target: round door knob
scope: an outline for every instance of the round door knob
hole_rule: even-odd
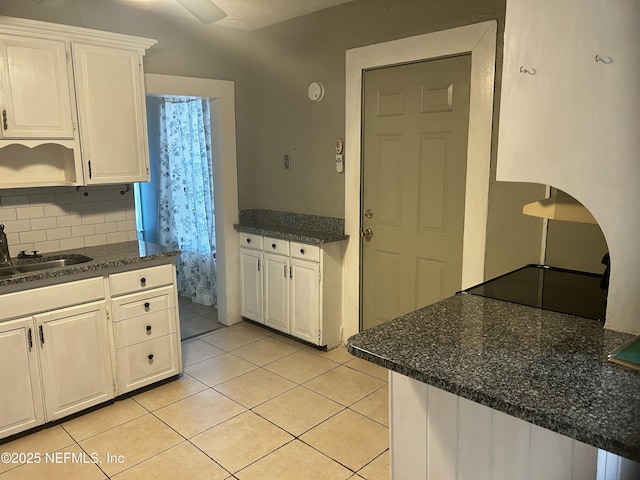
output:
[[[152,329],[151,325],[147,325],[146,328],[147,334],[150,334],[152,330]]]
[[[153,361],[154,356],[153,354],[149,354],[148,357],[149,361]]]
[[[373,230],[372,232],[371,228],[364,229],[366,230],[361,231],[361,237],[363,237],[366,241],[370,241],[373,235]]]
[[[146,278],[144,277],[143,276],[140,280],[141,285],[144,286],[146,283]]]
[[[306,253],[305,252],[305,251],[302,247],[300,250],[301,255],[302,254]]]
[[[149,302],[145,302],[144,304],[144,308],[147,309],[151,308],[150,307],[150,303]]]

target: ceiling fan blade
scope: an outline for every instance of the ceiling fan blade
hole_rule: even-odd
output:
[[[71,0],[38,0],[36,3],[37,6],[50,7],[58,7],[62,6],[71,2]]]
[[[228,15],[210,0],[176,0],[182,7],[190,13],[202,23],[207,24],[213,23],[221,20]]]

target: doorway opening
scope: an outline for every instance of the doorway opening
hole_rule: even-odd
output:
[[[200,97],[169,95],[148,95],[146,99],[147,119],[150,158],[151,182],[135,184],[136,221],[139,239],[182,251],[176,260],[177,287],[179,296],[181,335],[183,340],[209,332],[221,327],[218,321],[217,302],[216,248],[215,229],[211,116],[208,98]]]

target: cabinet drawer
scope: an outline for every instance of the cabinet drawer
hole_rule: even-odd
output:
[[[265,252],[289,256],[289,240],[268,237],[264,237],[263,242],[263,249]]]
[[[179,373],[177,357],[176,334],[172,333],[164,336],[119,349],[116,354],[117,359],[119,390],[122,393],[153,383],[159,380]]]
[[[175,298],[173,285],[146,292],[142,292],[125,296],[112,300],[113,321],[116,322],[134,317],[164,310],[175,307]]]
[[[166,310],[161,310],[122,321],[114,324],[115,338],[116,348],[120,348],[125,347],[166,335],[175,332],[175,309],[171,308]]]
[[[319,262],[320,258],[320,246],[296,242],[291,242],[291,258],[297,258],[304,259],[312,261]]]
[[[248,248],[258,250],[262,250],[263,242],[262,236],[253,234],[245,233],[240,232],[240,246],[244,248]]]
[[[162,265],[114,274],[109,276],[111,295],[114,296],[140,291],[148,290],[162,286],[173,284],[173,276],[174,264]]]

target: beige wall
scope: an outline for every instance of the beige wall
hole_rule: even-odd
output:
[[[147,72],[235,81],[238,185],[239,208],[264,208],[339,217],[344,217],[344,176],[334,171],[334,141],[345,136],[345,50],[352,48],[493,19],[498,21],[498,48],[495,106],[498,112],[502,58],[505,0],[461,0],[455,1],[393,0],[358,0],[254,32],[246,32],[223,27],[201,25],[185,20],[131,9],[100,0],[75,0],[76,7],[46,8],[33,6],[33,2],[0,0],[0,14],[82,26],[158,39],[158,43],[147,52],[144,65]],[[521,205],[543,196],[544,188],[539,185],[495,182],[495,147],[497,135],[497,112],[494,116],[494,141],[487,235],[486,278],[492,277],[527,263],[539,262],[543,221],[521,215]],[[550,234],[550,259],[563,258],[564,252],[570,251],[575,234],[565,232],[561,235]],[[306,91],[310,81],[322,81],[326,89],[325,98],[319,103],[308,101]],[[290,154],[293,168],[285,170],[283,166],[283,154]],[[571,263],[577,267],[582,264],[579,258]],[[346,158],[346,162],[359,160]]]

